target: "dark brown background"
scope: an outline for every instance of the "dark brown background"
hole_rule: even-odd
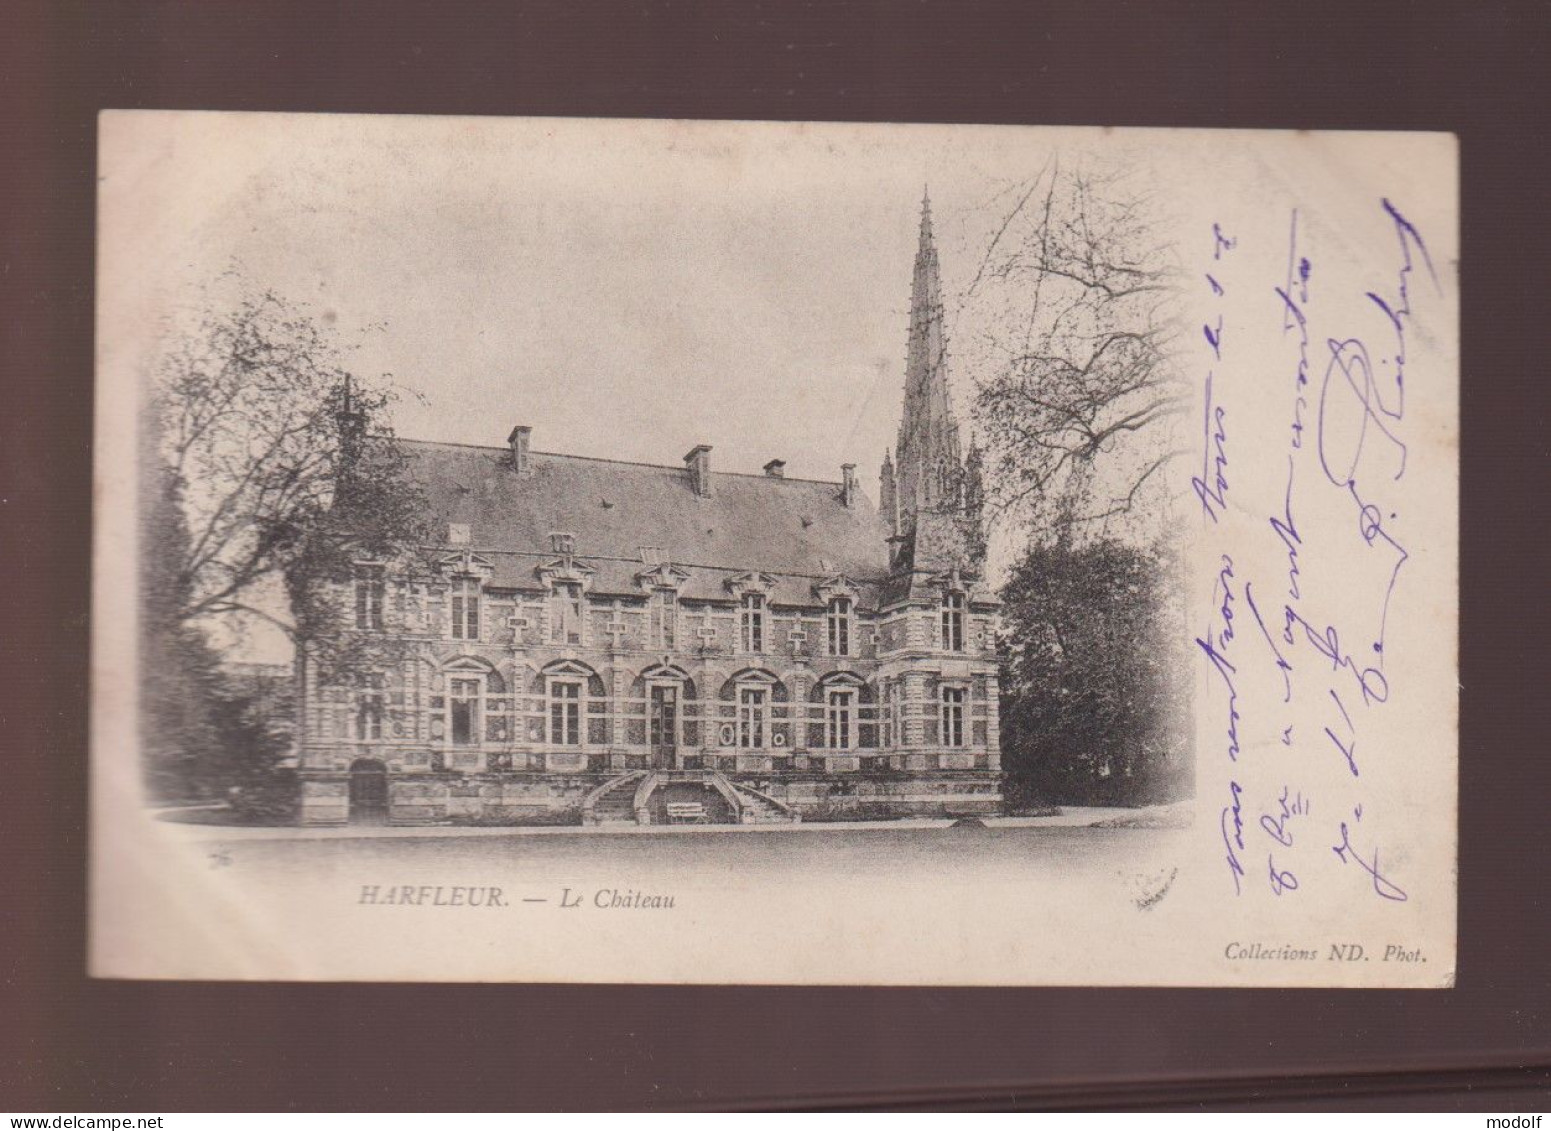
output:
[[[1551,1052],[1547,824],[1551,761],[1546,742],[1545,388],[1548,6],[1543,4],[1233,4],[635,3],[575,12],[561,3],[388,5],[373,11],[317,2],[12,3],[0,14],[0,540],[0,664],[0,877],[0,1111],[107,1111],[691,1107],[1285,1104],[1503,1108],[1546,1106]],[[969,990],[257,985],[88,982],[83,973],[95,112],[102,107],[1452,130],[1463,140],[1461,921],[1459,988],[1449,992]]]

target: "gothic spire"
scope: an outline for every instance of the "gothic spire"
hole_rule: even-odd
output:
[[[906,372],[904,408],[897,444],[896,478],[898,485],[898,504],[902,527],[913,527],[918,512],[957,506],[962,466],[959,430],[952,411],[948,385],[946,341],[940,287],[938,259],[933,234],[929,195],[923,195],[918,247],[914,268]]]

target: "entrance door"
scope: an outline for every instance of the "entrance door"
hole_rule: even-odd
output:
[[[650,690],[650,741],[652,749],[652,762],[655,767],[670,768],[675,767],[677,723],[678,688],[671,685],[653,685]]]
[[[388,816],[388,793],[386,769],[382,763],[371,759],[356,760],[351,767],[349,781],[349,823],[361,825],[386,825]]]

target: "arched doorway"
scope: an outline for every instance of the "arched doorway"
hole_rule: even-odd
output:
[[[372,759],[358,759],[350,766],[349,787],[349,823],[356,825],[386,825],[388,817],[388,789],[386,769],[382,762]]]

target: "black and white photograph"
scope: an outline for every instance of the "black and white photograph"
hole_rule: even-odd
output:
[[[1402,135],[108,111],[101,118],[92,772],[91,964],[96,975],[133,978],[844,984],[1448,986],[1454,975],[1457,730],[1457,177],[1452,137]]]

